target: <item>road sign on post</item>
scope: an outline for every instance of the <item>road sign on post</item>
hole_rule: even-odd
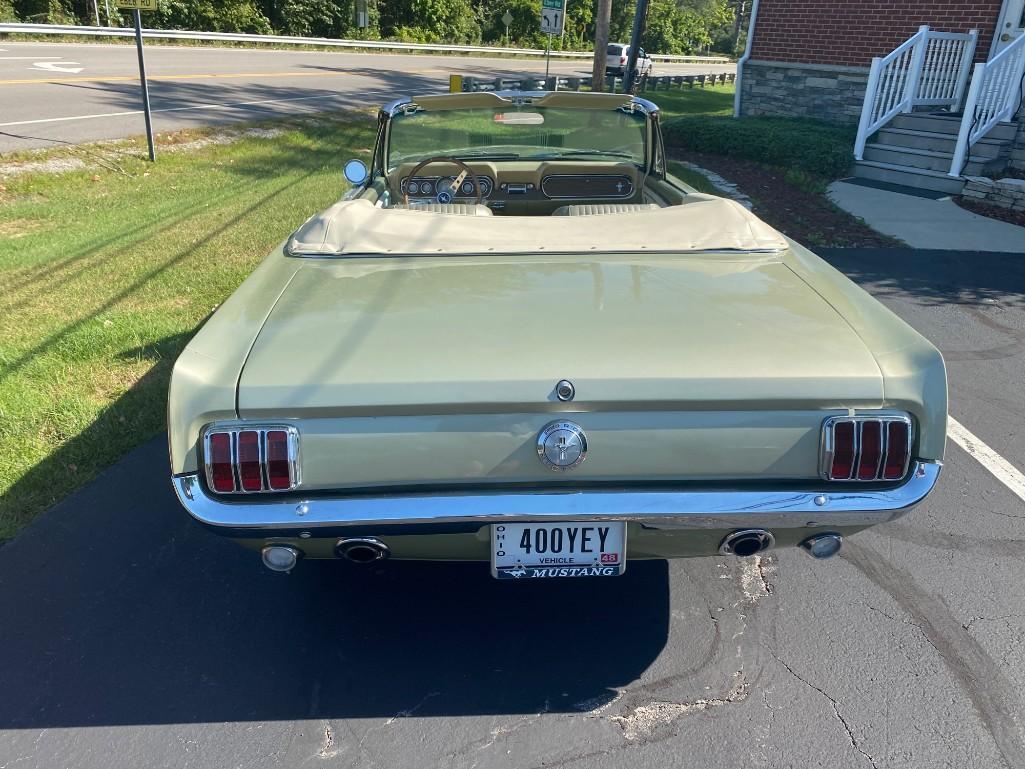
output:
[[[541,32],[550,35],[562,35],[564,30],[566,4],[566,0],[542,0],[541,19]]]
[[[553,35],[562,35],[564,30],[566,0],[542,0],[540,31],[548,35],[548,42],[546,46],[546,64],[545,79],[549,78],[551,41]]]
[[[509,27],[512,22],[514,18],[510,12],[507,9],[501,18],[501,20],[505,27],[505,39],[506,45],[508,45],[509,37]]]
[[[139,69],[149,156],[151,162],[155,162],[155,149],[152,125],[152,120],[145,66],[142,37],[141,17],[140,10],[157,11],[157,0],[117,0],[117,8],[122,9],[129,9],[133,10],[135,32]]]
[[[356,23],[358,28],[364,29],[369,27],[369,13],[367,0],[356,0]]]

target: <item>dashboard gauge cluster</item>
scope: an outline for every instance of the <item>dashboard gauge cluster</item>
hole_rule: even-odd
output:
[[[455,181],[455,176],[445,177],[416,177],[411,180],[407,177],[401,181],[401,193],[407,193],[412,198],[434,198],[440,190],[448,190]],[[476,191],[472,180],[467,176],[463,181],[459,189],[454,192],[454,199],[472,199],[476,197]],[[491,178],[483,175],[477,175],[481,190],[481,198],[486,199],[490,197],[494,189],[494,183]]]

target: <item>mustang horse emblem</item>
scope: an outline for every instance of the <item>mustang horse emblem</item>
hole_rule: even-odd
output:
[[[554,471],[564,471],[572,469],[584,461],[587,451],[586,437],[581,427],[575,423],[566,421],[557,421],[547,424],[539,433],[537,441],[537,451],[540,461]]]

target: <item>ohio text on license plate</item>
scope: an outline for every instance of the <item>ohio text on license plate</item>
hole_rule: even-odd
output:
[[[558,523],[505,523],[491,525],[492,555],[492,575],[500,579],[523,579],[557,577],[615,576],[625,572],[626,534],[626,522],[562,522]]]

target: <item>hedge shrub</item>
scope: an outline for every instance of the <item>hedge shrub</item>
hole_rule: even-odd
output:
[[[666,122],[663,129],[667,147],[743,158],[788,168],[797,168],[810,173],[834,178],[844,175],[852,162],[855,131],[851,128],[803,119],[752,117],[737,119],[726,117],[683,116]]]

